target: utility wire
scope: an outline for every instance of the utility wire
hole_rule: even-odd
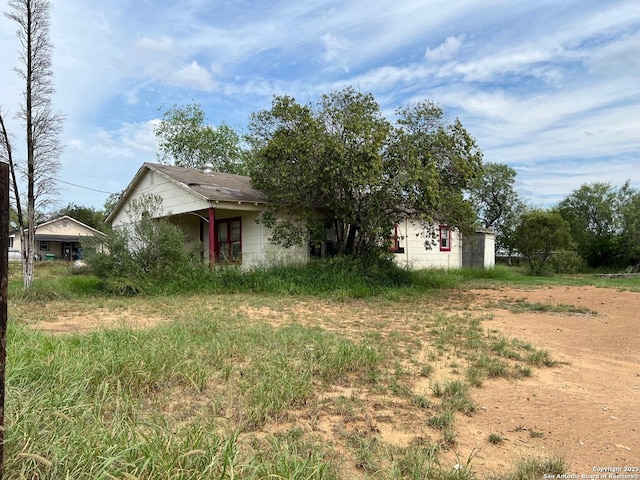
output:
[[[96,189],[76,184],[73,183],[60,180],[56,180],[57,182],[85,189],[101,193],[109,194],[113,194],[116,192],[110,192]]]

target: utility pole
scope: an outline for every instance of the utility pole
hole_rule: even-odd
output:
[[[4,478],[4,433],[5,381],[6,359],[6,338],[8,318],[8,256],[9,234],[9,167],[8,163],[0,161],[0,270],[0,480]]]

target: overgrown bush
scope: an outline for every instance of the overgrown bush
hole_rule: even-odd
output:
[[[85,244],[84,259],[91,273],[102,279],[107,290],[114,293],[130,295],[148,290],[150,285],[169,278],[175,279],[190,274],[199,261],[198,255],[184,246],[188,244],[188,237],[182,229],[163,218],[153,218],[154,200],[151,196],[132,203],[131,211],[128,212],[133,222],[126,227],[115,229],[108,233],[106,239],[94,239]]]
[[[584,272],[587,266],[585,261],[577,252],[570,250],[561,250],[556,252],[555,252],[549,261],[549,267],[554,273],[569,274]]]

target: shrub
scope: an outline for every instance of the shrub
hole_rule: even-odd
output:
[[[555,252],[549,261],[549,266],[555,273],[568,274],[583,272],[586,268],[586,262],[577,252],[569,250],[562,250]]]
[[[113,229],[105,239],[95,239],[86,243],[84,253],[85,261],[91,273],[103,280],[106,288],[113,293],[131,295],[147,290],[149,284],[168,278],[178,278],[192,271],[198,257],[186,248],[188,237],[180,227],[163,218],[154,219],[152,214],[156,200],[151,197],[144,197],[137,202],[133,202],[129,214],[133,222],[126,228]]]

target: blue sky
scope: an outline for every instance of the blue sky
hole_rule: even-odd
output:
[[[550,207],[584,183],[603,181],[619,187],[628,179],[634,188],[640,188],[640,2],[634,0],[499,1],[495,0],[341,0],[270,1],[52,0],[51,31],[56,90],[54,106],[66,115],[59,180],[106,192],[122,191],[144,161],[157,161],[153,129],[168,106],[200,102],[211,125],[223,122],[243,131],[252,112],[269,108],[274,94],[289,94],[301,103],[314,102],[324,93],[350,85],[374,95],[390,119],[397,107],[428,99],[440,104],[451,119],[458,117],[483,150],[485,162],[506,163],[517,170],[516,191],[531,204]],[[15,36],[16,26],[3,16],[0,20],[0,103],[18,140],[23,136],[20,123],[12,118],[18,108],[22,86],[12,67],[18,65],[19,45]],[[60,201],[101,208],[107,194],[60,183]]]

